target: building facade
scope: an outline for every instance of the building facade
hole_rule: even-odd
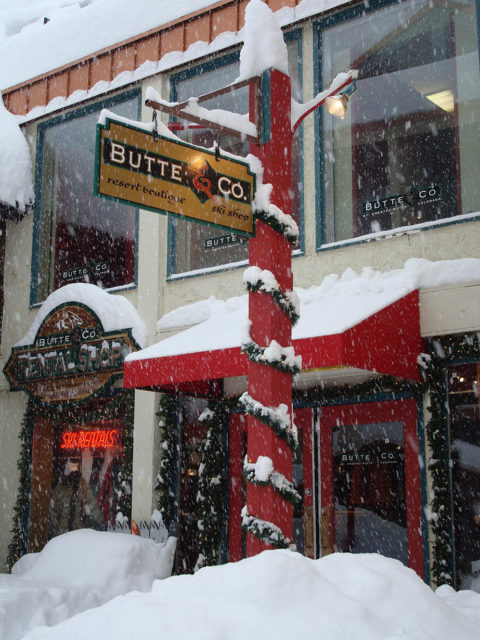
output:
[[[430,585],[448,581],[457,588],[480,588],[480,416],[478,394],[480,363],[480,160],[477,153],[480,121],[478,2],[381,1],[333,5],[327,12],[295,0],[271,0],[268,4],[282,24],[295,100],[305,103],[329,85],[338,72],[358,69],[357,89],[344,120],[336,120],[324,108],[307,117],[293,138],[291,175],[292,215],[301,230],[298,242],[291,247],[295,287],[317,287],[331,274],[346,274],[332,285],[331,299],[320,296],[339,325],[327,333],[307,293],[300,297],[306,315],[314,328],[293,338],[304,368],[293,386],[294,412],[301,445],[293,456],[293,481],[303,500],[292,511],[296,549],[313,558],[333,551],[379,552],[408,564]],[[66,464],[80,471],[73,502],[86,490],[95,522],[83,520],[82,526],[107,526],[120,510],[129,521],[148,520],[159,503],[172,534],[178,535],[176,571],[193,571],[202,550],[199,496],[208,440],[214,432],[222,491],[217,496],[216,555],[218,561],[238,560],[245,554],[245,534],[240,525],[245,489],[246,417],[237,399],[246,389],[246,358],[237,344],[226,346],[188,333],[217,313],[201,301],[232,300],[244,294],[241,274],[248,264],[248,237],[172,215],[164,215],[93,196],[96,125],[104,108],[130,121],[151,122],[152,110],[144,104],[149,86],[173,103],[202,95],[236,81],[246,1],[224,0],[3,90],[6,109],[18,115],[36,167],[34,209],[18,221],[2,217],[1,252],[3,256],[1,359],[6,367],[0,393],[3,499],[0,505],[1,556],[40,549],[52,533],[54,493],[72,489]],[[92,329],[91,345],[85,336],[75,343],[93,355],[84,368],[68,356],[63,370],[59,354],[28,389],[16,379],[12,383],[11,358],[22,348],[31,360],[55,336],[70,336],[77,325]],[[249,143],[226,133],[172,119],[171,130],[190,143],[246,156]],[[109,332],[131,332],[117,362],[142,346],[162,345],[139,359],[130,355],[125,369],[125,390],[114,369],[114,352],[101,351]],[[355,316],[355,300],[339,305],[348,293],[336,285],[371,279],[373,287],[359,290],[382,299]],[[205,105],[242,114],[248,112],[248,87],[217,96]],[[93,284],[109,297],[127,299],[136,314],[105,313],[107,302],[72,285]],[[79,304],[91,320],[59,330],[47,322],[64,308],[73,318]],[[395,276],[410,281],[387,297]],[[145,340],[132,336],[143,322],[147,331]],[[198,419],[205,409],[211,409],[217,420]],[[157,321],[181,308],[175,321]],[[222,308],[226,323],[236,304]],[[197,346],[186,350],[183,345],[194,339]]]

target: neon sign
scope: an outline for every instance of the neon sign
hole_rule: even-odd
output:
[[[75,449],[98,448],[110,448],[119,443],[120,432],[116,429],[112,429],[108,430],[76,431],[68,431],[63,433],[62,437],[62,441],[60,445],[60,449]]]

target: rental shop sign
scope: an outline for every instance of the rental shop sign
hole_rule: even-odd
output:
[[[123,375],[123,361],[127,354],[139,348],[131,335],[130,329],[110,332],[105,332],[102,323],[94,311],[80,303],[69,303],[58,306],[48,314],[37,331],[33,344],[13,347],[11,354],[4,368],[4,372],[10,383],[12,391],[24,390],[35,399],[45,404],[74,403],[92,396],[115,379]]]
[[[95,195],[122,202],[159,213],[170,213],[205,223],[234,230],[247,235],[254,233],[253,210],[252,206],[255,189],[255,178],[247,163],[218,155],[205,149],[174,140],[107,118],[105,123],[97,126],[95,181]]]

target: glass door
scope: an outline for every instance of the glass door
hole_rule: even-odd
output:
[[[323,408],[320,423],[321,493],[322,516],[321,521],[322,552],[378,553],[401,561],[423,575],[422,539],[420,533],[420,513],[421,505],[416,424],[417,413],[415,400],[368,403]]]

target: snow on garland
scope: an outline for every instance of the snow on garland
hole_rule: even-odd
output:
[[[246,413],[254,417],[264,424],[270,427],[278,437],[284,439],[287,443],[292,451],[296,450],[298,446],[298,437],[296,429],[292,424],[291,418],[288,412],[288,407],[283,403],[276,407],[267,407],[254,399],[245,391],[240,397],[239,401],[243,406]]]
[[[250,332],[251,320],[247,320],[243,328],[243,335],[241,345],[241,351],[251,360],[257,363],[275,367],[280,371],[294,375],[301,371],[301,356],[295,356],[295,354],[293,346],[284,347],[275,340],[271,340],[269,347],[260,346],[251,339]]]
[[[262,291],[271,295],[275,301],[291,319],[292,325],[297,324],[299,317],[299,303],[298,296],[295,291],[287,291],[285,294],[281,289],[273,273],[268,270],[263,270],[256,266],[251,266],[245,270],[243,277],[243,282],[249,292],[257,292]]]
[[[279,548],[289,548],[291,543],[290,539],[285,537],[279,527],[273,523],[260,519],[248,514],[246,505],[242,510],[241,514],[242,518],[242,528],[252,535],[262,540]]]
[[[273,187],[270,183],[258,187],[256,191],[253,206],[253,218],[261,220],[270,226],[276,231],[285,237],[291,244],[295,244],[298,240],[299,236],[299,231],[298,226],[291,216],[283,212],[275,205],[270,202],[270,197]]]
[[[301,495],[297,492],[293,484],[282,474],[274,469],[272,459],[266,456],[259,456],[256,463],[248,462],[248,458],[245,457],[243,468],[243,473],[246,480],[255,484],[262,486],[267,486],[269,485],[283,497],[294,505],[300,504],[302,499]]]
[[[251,339],[250,332],[251,320],[248,320],[243,329],[241,349],[252,362],[273,367],[286,374],[295,375],[301,371],[301,357],[295,355],[293,346],[283,346],[273,339],[267,347],[259,345]],[[271,295],[276,304],[286,313],[293,325],[299,320],[299,307],[297,295],[292,291],[282,291],[273,273],[253,265],[244,272],[244,283],[250,293],[262,292]],[[271,428],[276,435],[287,442],[293,452],[298,446],[298,439],[286,405],[281,403],[278,407],[267,407],[244,392],[240,399],[247,413]],[[261,220],[294,245],[299,239],[299,229],[292,217],[286,214],[270,201],[273,186],[268,184],[258,187],[255,196],[253,210],[254,219]],[[272,459],[261,455],[254,464],[244,460],[244,476],[248,482],[265,486],[270,485],[286,500],[296,504],[300,497],[289,480],[274,469]],[[246,506],[242,512],[242,527],[252,535],[261,539],[276,547],[288,547],[290,542],[277,525],[248,514]]]
[[[203,566],[217,565],[221,558],[222,527],[224,520],[224,497],[226,489],[226,483],[224,457],[220,454],[222,450],[221,443],[221,431],[224,419],[224,411],[219,407],[215,412],[208,408],[203,411],[198,419],[200,423],[207,426],[208,430],[202,450],[201,462],[198,471],[197,513],[198,545],[199,555],[194,569],[195,573]]]

